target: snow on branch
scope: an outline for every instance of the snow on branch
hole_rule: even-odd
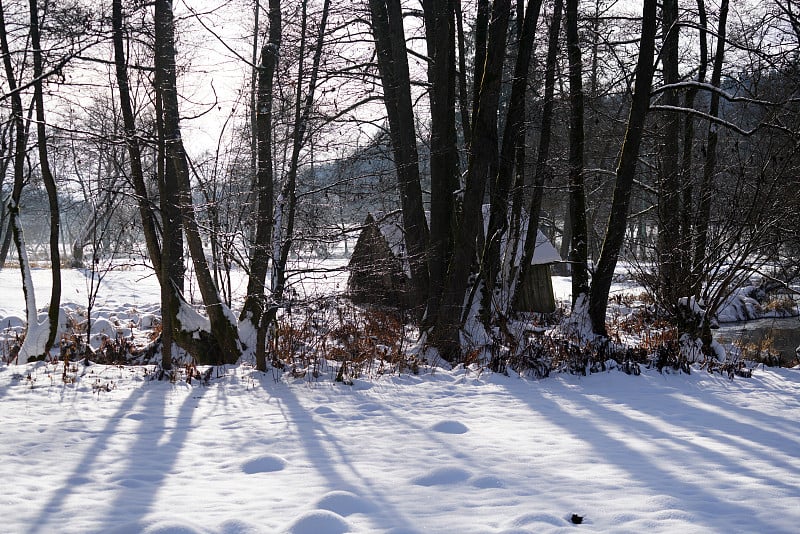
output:
[[[651,94],[655,95],[669,90],[695,88],[704,90],[718,95],[730,102],[743,102],[772,107],[782,106],[788,103],[800,101],[798,98],[793,98],[780,102],[775,102],[732,95],[717,87],[712,84],[689,80],[687,81],[664,85],[653,90]]]
[[[654,105],[650,107],[650,111],[663,111],[683,113],[698,116],[711,122],[729,129],[743,136],[748,136],[752,135],[762,128],[770,128],[782,131],[792,137],[795,137],[799,134],[784,126],[779,124],[765,123],[761,123],[748,131],[730,122],[695,109],[677,106],[659,105]]]

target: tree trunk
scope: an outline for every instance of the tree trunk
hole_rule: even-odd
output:
[[[694,121],[692,114],[687,114],[684,119],[683,152],[681,167],[682,196],[681,217],[681,271],[685,277],[691,291],[693,284],[691,279],[692,271],[692,256],[693,252],[691,248],[693,227],[694,207],[693,152],[693,146],[695,138]],[[707,19],[704,0],[697,0],[699,19],[699,44],[700,48],[697,81],[701,84],[705,82],[708,62]],[[695,100],[699,90],[697,87],[692,87],[686,92],[684,105],[685,109],[694,109]]]
[[[25,164],[27,141],[27,133],[24,120],[22,103],[14,71],[8,40],[5,18],[5,7],[0,3],[0,48],[2,52],[4,68],[11,98],[12,114],[11,120],[14,124],[14,180],[8,209],[9,213],[12,237],[17,251],[23,292],[26,307],[27,329],[28,334],[38,323],[35,296],[20,219],[20,200],[25,178]],[[28,350],[22,351],[23,363],[27,360]],[[26,341],[33,344],[33,336],[26,336]],[[30,352],[39,352],[37,349]]]
[[[430,206],[429,261],[429,293],[425,321],[426,325],[434,325],[440,316],[439,308],[444,288],[447,267],[453,252],[452,230],[455,219],[455,193],[459,188],[457,139],[455,121],[455,40],[453,0],[423,0],[426,40],[430,59],[428,77],[430,85],[431,133],[430,177],[431,183]]]
[[[520,32],[514,75],[505,124],[497,172],[491,197],[491,203],[487,234],[484,247],[482,264],[484,285],[482,307],[487,319],[491,314],[494,291],[501,268],[501,245],[503,237],[508,233],[509,197],[514,177],[514,166],[518,147],[524,146],[524,138],[525,100],[530,62],[541,4],[541,0],[529,0]],[[505,313],[509,310],[501,310]]]
[[[468,83],[466,69],[466,50],[465,35],[463,21],[463,12],[461,0],[455,0],[455,10],[456,24],[459,66],[458,71],[459,107],[462,132],[465,144],[468,148],[468,141],[471,131],[471,117],[467,86]]]
[[[714,194],[714,175],[716,171],[718,135],[718,126],[710,121],[706,147],[706,154],[699,197],[699,208],[697,217],[693,258],[693,273],[692,278],[694,295],[699,297],[704,279],[704,272],[707,266],[706,255],[712,202]],[[722,0],[720,7],[715,56],[710,83],[715,89],[720,87],[726,39],[726,29],[729,4],[728,0]],[[720,95],[715,90],[710,97],[709,116],[715,118],[719,116],[719,109]]]
[[[455,362],[460,356],[460,329],[464,319],[462,310],[471,268],[475,263],[478,243],[483,234],[482,203],[488,178],[496,174],[498,155],[497,117],[510,7],[510,0],[497,0],[493,5],[485,67],[478,91],[478,110],[473,122],[472,147],[469,156],[465,190],[462,209],[455,231],[455,245],[448,273],[447,286],[443,296],[433,340],[434,344],[445,359]]]
[[[658,208],[658,240],[657,255],[661,303],[669,310],[674,311],[680,297],[687,296],[686,277],[681,274],[681,252],[683,245],[680,234],[681,222],[681,183],[679,171],[680,131],[680,115],[676,113],[668,113],[664,115],[663,133],[664,139],[661,159]],[[679,83],[679,41],[678,10],[677,0],[664,0],[662,7],[662,58],[664,83],[668,85]],[[675,88],[664,93],[664,104],[673,107],[679,107],[679,95]]]
[[[517,302],[522,296],[519,292],[522,281],[526,279],[534,256],[545,182],[549,177],[547,162],[549,158],[554,104],[555,74],[558,50],[558,39],[560,30],[563,6],[563,0],[555,0],[551,23],[548,38],[548,50],[546,62],[545,75],[544,97],[540,130],[540,136],[534,178],[534,183],[529,212],[529,219],[524,242],[524,249],[516,287],[515,295],[511,302]]]
[[[400,0],[370,0],[373,33],[375,37],[378,63],[383,89],[395,164],[397,171],[405,237],[412,280],[414,307],[423,306],[428,293],[428,277],[427,252],[429,233],[423,206],[413,109],[410,88],[410,81]]]
[[[129,157],[131,176],[134,187],[139,214],[141,218],[146,247],[158,279],[161,283],[161,254],[155,220],[153,213],[153,208],[145,182],[140,146],[136,136],[136,126],[130,91],[130,85],[125,54],[125,48],[123,22],[122,0],[112,0],[112,22],[115,69],[121,114],[122,112],[124,138]]]
[[[49,207],[50,233],[49,241],[52,283],[50,300],[48,311],[49,330],[44,347],[44,355],[48,354],[55,342],[58,329],[60,309],[61,288],[61,272],[59,242],[60,232],[60,215],[56,183],[49,164],[43,90],[43,61],[40,40],[39,21],[37,0],[29,0],[30,18],[30,34],[34,66],[33,72],[34,80],[34,96],[36,112],[37,132],[37,144],[41,176],[47,193]]]
[[[473,76],[473,89],[472,116],[474,120],[477,117],[479,104],[479,89],[484,73],[486,66],[487,46],[491,8],[489,0],[477,0],[477,9],[474,27],[474,53]],[[472,131],[472,127],[469,132],[465,134],[465,147],[468,153],[470,152],[472,143],[471,141]]]
[[[258,70],[258,88],[256,110],[255,133],[257,149],[256,181],[255,188],[257,192],[258,204],[255,222],[255,239],[252,247],[247,292],[240,318],[241,322],[249,322],[251,329],[257,329],[266,307],[265,285],[269,264],[273,227],[274,187],[272,143],[272,120],[274,75],[277,67],[282,34],[281,8],[280,0],[269,0],[269,33],[268,42],[261,50],[261,64]],[[257,368],[260,369],[263,349],[256,345]]]
[[[586,202],[584,186],[584,97],[582,80],[583,70],[578,31],[578,0],[566,0],[566,21],[567,49],[569,61],[570,103],[569,152],[569,209],[571,225],[571,243],[569,255],[572,271],[572,303],[574,307],[579,299],[587,294],[589,290],[588,255],[588,232],[586,214]]]
[[[615,268],[624,239],[632,189],[643,129],[649,106],[650,96],[654,67],[654,56],[656,25],[656,0],[644,0],[641,37],[634,92],[626,131],[616,176],[610,216],[598,263],[591,286],[589,304],[589,314],[594,333],[606,336],[605,322],[609,293]]]
[[[8,170],[14,159],[14,142],[13,138],[14,134],[14,130],[13,109],[12,110],[12,117],[2,127],[2,131],[0,131],[0,189],[5,190],[6,183],[5,180],[8,175]],[[1,193],[0,199],[0,271],[4,268],[11,242],[12,229],[10,216],[8,212],[8,204],[10,200],[10,194],[6,193]]]
[[[306,43],[307,13],[307,0],[303,0],[302,7],[300,58],[298,70],[294,123],[292,134],[292,150],[285,183],[281,195],[280,216],[276,218],[276,231],[275,248],[279,252],[274,262],[272,291],[273,307],[275,311],[283,299],[286,277],[286,267],[289,254],[293,245],[295,217],[297,202],[296,188],[300,152],[305,145],[307,128],[313,106],[330,4],[330,0],[324,0],[320,25],[305,100],[302,99],[302,81],[305,75],[304,58]]]
[[[250,84],[250,166],[251,178],[254,184],[258,184],[257,174],[258,166],[258,133],[259,129],[258,125],[259,107],[258,96],[261,77],[261,73],[265,66],[262,64],[259,69],[258,65],[260,18],[261,4],[260,0],[255,0],[253,10],[253,38],[251,52],[251,58],[252,68]],[[273,22],[270,21],[270,34],[272,31]],[[262,47],[262,63],[264,56],[264,51]],[[278,10],[278,16],[280,16],[280,10]]]
[[[156,52],[155,63],[157,87],[162,103],[164,134],[167,163],[167,176],[174,172],[177,189],[177,200],[187,244],[194,264],[197,281],[209,318],[212,338],[216,349],[200,355],[200,363],[214,364],[235,363],[242,352],[234,317],[228,308],[222,303],[210,272],[203,248],[199,229],[194,213],[188,164],[180,133],[175,61],[174,34],[174,21],[171,0],[156,0],[155,31]],[[172,315],[173,319],[180,321],[180,315]]]
[[[3,234],[3,238],[0,244],[0,271],[4,268],[6,263],[12,240],[13,228],[13,220],[4,199],[4,206],[8,219],[8,223],[5,231]]]

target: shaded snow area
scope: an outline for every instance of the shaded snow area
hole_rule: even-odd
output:
[[[0,430],[3,532],[50,533],[376,533],[704,532],[796,532],[800,521],[800,381],[800,370],[759,368],[752,379],[734,381],[704,372],[666,375],[647,369],[637,378],[615,371],[582,377],[561,374],[539,382],[458,369],[356,381],[353,386],[261,374],[244,365],[215,371],[207,384],[155,381],[144,367],[76,366],[76,382],[64,385],[60,365],[41,363],[0,367]]]

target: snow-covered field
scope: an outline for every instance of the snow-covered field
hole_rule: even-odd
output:
[[[538,382],[462,369],[423,369],[420,375],[385,376],[341,386],[326,376],[318,381],[257,373],[246,364],[216,371],[208,384],[152,381],[148,369],[77,365],[75,383],[64,384],[60,364],[0,365],[0,463],[2,532],[299,533],[398,533],[683,532],[798,532],[800,521],[800,369],[756,369],[752,379],[729,379],[703,372],[669,375],[646,369],[638,378],[615,371],[583,377],[559,374]],[[101,293],[97,311],[105,317],[153,313],[159,296],[153,281],[136,272],[121,272],[107,278],[108,291]],[[16,270],[0,272],[0,321],[23,312]],[[82,302],[82,279],[72,271],[66,276],[65,301]],[[581,525],[572,524],[573,513],[584,518]],[[47,300],[44,288],[36,297]]]

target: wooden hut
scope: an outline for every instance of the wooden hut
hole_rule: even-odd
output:
[[[371,214],[367,216],[349,263],[350,274],[348,284],[353,299],[358,302],[400,306],[408,305],[407,293],[410,288],[410,273],[405,251],[404,237],[400,212],[394,212],[375,219]],[[551,264],[561,261],[559,254],[543,233],[539,231],[531,268],[523,281],[514,306],[517,311],[551,313],[556,309],[551,276]],[[523,242],[517,243],[517,251],[511,251],[512,246],[507,238],[502,242],[504,277],[517,272],[523,253]],[[484,206],[484,221],[488,223],[489,206]],[[526,219],[520,232],[524,236],[527,225]]]
[[[517,297],[514,303],[514,310],[524,312],[552,313],[556,306],[552,282],[552,264],[561,261],[559,253],[542,232],[538,230],[536,246],[533,258],[524,280],[519,281],[522,285],[517,292]]]

